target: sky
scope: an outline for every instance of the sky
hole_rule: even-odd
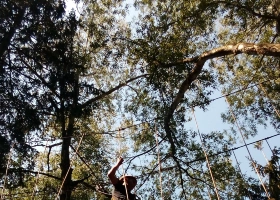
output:
[[[226,111],[228,109],[228,105],[223,97],[222,98],[212,102],[207,112],[205,112],[200,109],[196,109],[196,116],[199,127],[200,132],[205,133],[212,131],[226,129],[226,130],[230,129],[230,125],[223,122],[221,118],[221,113]],[[258,128],[259,134],[256,136],[247,140],[246,139],[246,143],[250,143],[277,134],[277,133],[270,125],[266,128],[259,126]],[[239,161],[241,165],[241,169],[243,169],[246,174],[251,172],[251,169],[247,167],[249,165],[247,157],[248,153],[245,147],[235,150],[235,153],[238,158],[238,163]],[[261,151],[255,149],[253,144],[248,146],[253,158],[262,164],[266,164],[266,160],[263,155]],[[275,137],[267,140],[272,148],[275,146],[279,146],[279,142],[280,136]],[[272,154],[266,142],[263,142],[263,151],[267,158],[270,158]],[[245,145],[240,136],[240,139],[234,147],[239,147],[237,146]],[[222,96],[222,94],[216,93],[213,98],[217,97]],[[232,159],[235,162],[234,156]]]

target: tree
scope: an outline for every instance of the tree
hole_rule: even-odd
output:
[[[102,194],[97,191],[108,193],[109,184],[106,178],[106,173],[113,158],[117,156],[118,147],[116,139],[122,139],[123,154],[129,156],[127,160],[131,169],[138,173],[141,187],[138,194],[145,199],[159,199],[161,187],[171,188],[163,193],[167,199],[213,199],[217,198],[216,189],[222,199],[241,199],[251,194],[245,188],[256,185],[254,181],[241,175],[230,159],[230,150],[236,138],[232,132],[221,130],[211,130],[208,134],[187,129],[187,124],[193,119],[192,108],[199,107],[206,110],[211,102],[211,94],[220,89],[224,94],[231,93],[237,89],[244,93],[235,93],[227,97],[236,116],[243,121],[241,127],[248,137],[257,134],[257,125],[271,123],[277,131],[279,124],[279,117],[276,112],[279,108],[279,64],[280,48],[278,31],[279,13],[276,5],[266,1],[206,1],[152,1],[146,0],[134,2],[135,9],[140,10],[133,27],[123,21],[123,16],[130,11],[123,1],[78,1],[84,6],[77,12],[65,13],[65,1],[1,1],[1,10],[5,11],[1,16],[1,84],[1,96],[3,104],[1,112],[1,133],[3,144],[4,161],[8,161],[9,151],[14,153],[8,172],[8,180],[6,185],[10,191],[14,186],[18,192],[21,185],[31,191],[33,187],[53,189],[47,191],[51,200],[60,194],[60,199],[100,199]],[[158,166],[155,136],[156,127],[161,148],[160,157],[163,180],[161,184],[155,170]],[[217,186],[213,187],[212,178],[206,165],[204,149],[209,156],[213,176]],[[230,111],[222,115],[225,121],[234,124]],[[48,153],[35,150],[36,145],[46,148]],[[5,176],[6,163],[1,167],[1,175]],[[41,170],[37,164],[43,162]],[[139,158],[142,163],[134,162]],[[40,142],[30,144],[36,140]]]
[[[272,153],[271,159],[266,161],[268,162],[264,165],[262,165],[254,161],[256,165],[258,170],[262,177],[263,178],[267,177],[267,182],[266,184],[270,193],[270,199],[279,199],[280,195],[279,190],[279,180],[280,176],[279,175],[279,148],[273,148],[275,149],[271,149]],[[248,188],[248,189],[252,197],[256,198],[257,199],[267,199],[265,195],[265,192],[261,185],[255,180],[255,183],[250,186],[252,187]],[[263,149],[262,142],[258,142],[255,146],[258,150],[263,151]],[[265,155],[263,152],[262,153]]]
[[[73,11],[66,15],[64,1],[34,1],[1,1],[1,10],[5,11],[2,16],[1,60],[2,82],[5,87],[1,94],[4,104],[2,109],[3,121],[1,125],[6,132],[1,133],[5,143],[9,142],[12,147],[10,151],[17,154],[11,158],[11,163],[8,169],[8,179],[4,186],[11,188],[22,186],[36,187],[37,181],[36,175],[40,174],[55,180],[49,181],[48,186],[52,185],[53,190],[48,189],[50,199],[59,195],[61,199],[70,199],[73,191],[79,184],[91,189],[98,185],[103,188],[102,182],[95,181],[105,176],[109,167],[108,158],[102,157],[106,152],[106,136],[103,126],[110,129],[111,116],[116,111],[111,101],[115,98],[112,93],[130,82],[145,76],[133,77],[133,79],[107,74],[118,67],[112,61],[121,61],[122,45],[114,41],[112,34],[116,37],[120,34],[117,21],[112,21],[111,13],[105,14],[104,6],[111,6],[105,2],[96,3],[93,10],[102,13],[100,17],[96,17],[94,22],[88,23],[79,19]],[[48,148],[47,161],[40,169],[35,164],[36,159],[39,154],[33,146],[40,146]],[[88,169],[78,172],[74,171],[73,164],[78,165],[86,161],[95,167],[94,176]],[[56,166],[50,167],[50,155],[61,157]],[[78,163],[70,163],[70,159],[74,155],[81,155]],[[5,176],[6,166],[1,167],[1,175]],[[3,144],[4,154],[8,154],[9,149]],[[60,154],[50,154],[54,149],[59,150]],[[85,194],[75,194],[77,199],[82,198]],[[122,78],[126,78],[126,83],[120,83]],[[86,180],[95,183],[89,185]],[[103,26],[98,26],[101,21]],[[101,116],[106,114],[106,119]],[[81,146],[83,141],[87,142]]]
[[[279,124],[279,116],[275,111],[279,110],[279,94],[277,89],[279,85],[279,38],[277,30],[277,23],[280,17],[275,10],[275,4],[271,5],[266,1],[155,1],[136,1],[136,7],[141,11],[145,11],[137,22],[139,26],[136,32],[139,39],[135,41],[134,58],[136,57],[134,64],[144,61],[147,65],[145,69],[151,74],[151,90],[145,95],[150,97],[152,102],[146,110],[142,108],[142,112],[136,114],[139,115],[149,113],[146,117],[155,116],[161,123],[161,138],[170,144],[170,151],[164,152],[172,161],[177,168],[181,177],[182,194],[189,195],[183,188],[188,188],[183,185],[189,178],[193,180],[187,163],[190,159],[189,147],[187,144],[191,141],[190,134],[184,134],[185,130],[184,126],[189,116],[192,117],[191,111],[186,115],[187,109],[196,106],[206,109],[210,102],[210,95],[221,86],[224,94],[232,93],[239,90],[243,91],[229,96],[228,100],[237,117],[243,121],[241,127],[247,136],[257,135],[257,124],[266,125],[269,119],[277,131]],[[222,115],[225,121],[235,124],[230,111]],[[259,89],[253,88],[252,85],[258,85]],[[222,181],[219,176],[217,182]],[[230,137],[235,137],[233,132]],[[215,145],[220,144],[216,140]],[[221,149],[222,145],[216,148]],[[210,153],[213,149],[208,149]]]

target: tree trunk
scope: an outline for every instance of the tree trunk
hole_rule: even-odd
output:
[[[62,184],[60,196],[60,200],[70,200],[71,195],[72,191],[72,180],[71,180],[73,168],[70,168],[70,160],[69,156],[70,156],[69,152],[69,148],[71,143],[71,137],[70,137],[63,138],[63,140],[61,154],[61,170],[62,170],[61,174]]]
[[[69,120],[67,130],[62,132],[63,139],[62,143],[61,156],[61,171],[62,169],[61,175],[62,183],[60,196],[60,200],[70,200],[72,191],[74,187],[72,180],[72,173],[73,169],[71,168],[70,161],[70,151],[69,153],[71,143],[71,139],[73,135],[74,127],[74,117],[72,111],[69,117]],[[65,130],[65,126],[63,126],[62,129]],[[65,121],[64,118],[63,116],[63,121]],[[64,106],[63,109],[64,111]]]

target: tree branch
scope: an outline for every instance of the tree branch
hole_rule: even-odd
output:
[[[213,3],[218,4],[220,4],[218,3],[224,4],[235,7],[239,9],[243,9],[247,11],[253,15],[261,18],[268,19],[272,19],[277,20],[278,18],[277,16],[273,15],[268,15],[262,14],[258,12],[255,11],[252,7],[239,4],[239,3],[231,1],[214,1],[210,3],[213,4],[211,3],[215,4]]]
[[[60,98],[60,95],[52,88],[50,86],[43,77],[42,77],[37,73],[35,69],[33,69],[22,57],[21,60],[34,75],[49,89],[56,97]],[[26,54],[19,49],[17,47],[17,51],[22,53],[26,56],[30,58],[32,58]],[[42,65],[34,59],[35,62],[42,67]]]
[[[164,122],[164,127],[169,141],[171,145],[171,150],[173,155],[177,154],[176,153],[176,149],[172,134],[172,131],[170,127],[170,121],[173,116],[175,110],[182,100],[186,91],[187,91],[192,83],[197,77],[201,72],[205,62],[210,59],[216,58],[228,55],[235,55],[244,53],[250,55],[262,55],[269,56],[280,57],[280,44],[272,44],[266,43],[262,44],[246,43],[240,43],[233,45],[228,45],[217,48],[206,52],[197,57],[184,59],[184,60],[174,63],[169,63],[162,66],[163,67],[168,67],[178,65],[178,64],[195,63],[195,66],[186,78],[180,87],[178,92],[171,105],[166,115]]]
[[[36,174],[40,174],[48,177],[53,178],[57,180],[61,180],[61,178],[59,177],[54,176],[50,174],[42,172],[38,172],[30,170],[24,170],[24,169],[20,171],[25,172]]]
[[[148,76],[150,74],[144,74],[139,76],[138,76],[129,80],[124,83],[122,83],[108,91],[103,93],[102,95],[98,96],[87,101],[81,105],[81,108],[84,108],[89,105],[96,101],[100,100],[114,92],[122,87],[126,86],[129,83],[140,78]]]
[[[4,35],[0,42],[1,43],[0,48],[0,58],[1,60],[5,52],[8,48],[11,43],[11,41],[16,31],[20,26],[23,20],[25,11],[26,11],[26,7],[22,8],[24,9],[19,9],[18,13],[15,17],[13,25],[11,26],[9,31],[4,33]]]
[[[85,182],[82,182],[83,185],[88,188],[93,190],[94,191],[95,191],[104,195],[107,197],[111,197],[110,198],[113,196],[106,191],[102,191],[98,189],[100,188],[97,186],[96,187],[89,184]]]
[[[48,177],[53,178],[57,180],[61,180],[61,178],[59,177],[57,177],[53,175],[46,173],[38,171],[34,171],[20,168],[9,168],[8,173],[15,172],[20,172],[18,171],[22,172],[25,172],[33,174],[40,174]]]
[[[76,154],[85,165],[87,166],[91,173],[90,175],[95,177],[96,179],[97,177],[95,173],[89,165],[81,155],[77,152],[76,153]],[[95,187],[102,188],[100,189],[105,190],[103,186],[101,184],[97,183],[96,185],[98,185]],[[70,144],[71,149],[75,151],[77,150],[71,145]],[[83,181],[82,184],[84,183]]]
[[[62,142],[59,142],[61,143],[57,143],[52,145],[47,146],[49,149],[47,157],[47,160],[48,172],[50,171],[49,166],[49,157],[51,152],[51,148],[62,144]]]

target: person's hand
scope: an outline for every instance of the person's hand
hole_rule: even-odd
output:
[[[124,159],[121,157],[119,157],[117,161],[117,164],[115,165],[119,166],[123,163]]]

